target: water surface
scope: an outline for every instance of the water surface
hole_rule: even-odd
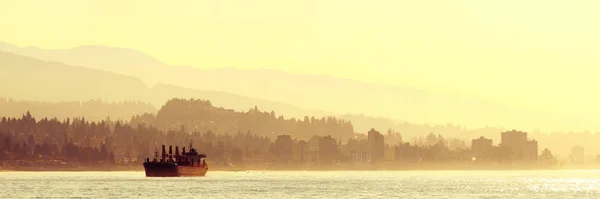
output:
[[[343,198],[347,199],[352,198],[600,198],[600,171],[321,171],[287,171],[283,172],[267,171],[251,171],[227,172],[209,171],[206,177],[154,178],[146,178],[143,172],[0,172],[0,198]]]

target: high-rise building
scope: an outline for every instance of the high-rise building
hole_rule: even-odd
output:
[[[383,160],[384,158],[384,136],[380,133],[374,129],[371,129],[368,133],[369,151],[371,159],[371,162],[378,162]]]
[[[320,137],[319,142],[319,162],[322,163],[334,163],[334,162],[338,161],[339,155],[339,149],[337,143],[337,141],[331,136],[330,135],[326,136]]]
[[[482,160],[491,158],[493,148],[492,141],[491,139],[488,139],[482,136],[480,138],[472,140],[471,149],[475,158],[478,160]]]
[[[527,134],[528,133],[519,131],[513,130],[512,131],[508,131],[504,132],[501,133],[501,145],[507,147],[515,147],[517,148],[523,146],[527,141]]]
[[[502,155],[509,160],[537,161],[538,157],[538,144],[536,140],[527,141],[527,132],[512,130],[512,131],[501,132],[501,140],[500,147]]]
[[[292,160],[293,158],[293,150],[294,142],[291,137],[290,135],[278,135],[275,141],[275,148],[276,152],[277,160],[283,162],[288,162]]]
[[[532,161],[536,161],[538,158],[538,142],[534,139],[535,140],[527,141],[525,144],[523,152],[523,160]]]

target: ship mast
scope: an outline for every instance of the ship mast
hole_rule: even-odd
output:
[[[155,159],[153,160],[157,161],[158,159],[158,153],[159,153],[157,149],[157,147],[155,147]]]

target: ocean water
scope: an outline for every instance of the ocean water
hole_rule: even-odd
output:
[[[250,171],[228,172],[211,171],[204,177],[156,178],[146,178],[143,172],[0,172],[0,198],[6,199],[11,198],[229,198],[342,198],[346,199],[355,198],[558,198],[600,198],[600,171],[587,171],[317,171]]]

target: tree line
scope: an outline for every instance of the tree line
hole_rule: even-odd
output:
[[[43,118],[42,117],[63,119],[75,117],[84,117],[89,120],[98,121],[109,118],[116,120],[128,120],[133,116],[145,113],[152,113],[158,111],[155,107],[148,103],[137,101],[108,102],[98,99],[83,101],[69,101],[51,102],[16,100],[9,98],[0,97],[0,115],[7,117],[21,117],[25,112],[29,111],[35,113],[36,117]]]
[[[457,138],[447,138],[430,133],[426,136],[409,139],[403,138],[402,134],[391,129],[381,135],[384,139],[379,141],[370,139],[367,135],[360,133],[355,134],[351,122],[332,117],[319,118],[307,117],[301,120],[276,116],[274,112],[261,111],[256,107],[244,112],[237,112],[223,108],[214,107],[209,101],[190,99],[171,99],[155,114],[145,114],[134,116],[129,122],[121,120],[89,120],[83,117],[68,118],[60,120],[56,118],[35,119],[29,111],[20,117],[1,117],[0,122],[0,161],[11,163],[15,160],[32,161],[66,162],[70,164],[88,165],[133,162],[154,156],[160,145],[187,146],[192,143],[199,152],[207,154],[210,160],[222,165],[231,164],[276,162],[280,163],[299,162],[319,164],[323,163],[358,162],[357,157],[371,158],[375,150],[377,154],[390,154],[382,151],[395,151],[393,157],[378,156],[379,160],[403,160],[419,158],[425,161],[464,160],[470,159],[469,144]]]
[[[131,121],[131,126],[136,127],[138,123],[144,123],[154,126],[163,131],[171,129],[178,130],[183,123],[186,131],[194,131],[205,132],[209,130],[218,133],[226,132],[230,134],[241,132],[246,133],[249,129],[252,133],[273,138],[278,134],[289,134],[302,139],[307,139],[314,135],[324,136],[333,133],[334,137],[346,140],[354,132],[365,133],[371,128],[383,130],[388,129],[403,135],[404,139],[413,143],[417,143],[431,132],[437,133],[449,137],[455,137],[465,141],[482,136],[493,139],[495,143],[499,142],[500,137],[498,133],[511,129],[490,127],[475,129],[453,124],[436,125],[405,122],[397,122],[389,119],[370,117],[362,115],[345,115],[337,118],[331,117],[318,118],[306,117],[294,119],[276,115],[273,111],[262,111],[255,107],[243,112],[233,112],[225,108],[210,107],[207,112],[216,112],[211,117],[215,115],[223,115],[223,119],[215,120],[202,118],[185,121],[180,118],[167,116],[182,113],[181,108],[185,109],[189,108],[184,102],[172,103],[158,116],[158,110],[148,103],[129,101],[115,103],[98,100],[53,102],[25,101],[0,97],[0,116],[11,117],[20,117],[29,110],[39,118],[56,118],[62,121],[68,118],[80,117],[90,121],[112,120]],[[600,133],[591,131],[577,132],[544,132],[535,130],[528,133],[531,137],[535,137],[539,142],[541,148],[550,148],[562,157],[567,157],[572,147],[579,145],[585,148],[586,154],[595,154],[600,153],[600,145],[595,144],[600,142]],[[386,136],[386,144],[394,145],[398,143],[398,139]],[[202,104],[201,100],[180,100],[176,101],[188,101],[188,105],[195,103]],[[335,123],[344,124],[337,130],[331,130]],[[228,112],[223,114],[216,114],[219,112]],[[264,121],[270,121],[269,125]],[[329,125],[329,129],[323,128]],[[204,103],[211,103],[205,100]]]
[[[110,120],[90,121],[83,118],[68,118],[64,120],[43,118],[38,120],[28,112],[19,118],[2,117],[0,121],[0,161],[7,163],[12,163],[16,161],[47,161],[42,164],[58,164],[57,161],[69,164],[84,165],[109,165],[126,158],[129,162],[137,163],[147,157],[153,157],[161,144],[180,146],[187,146],[192,142],[199,151],[208,155],[213,163],[221,164],[266,163],[270,162],[287,163],[294,162],[315,163],[352,162],[355,153],[371,153],[370,144],[366,137],[353,137],[346,140],[328,135],[313,135],[305,139],[282,133],[274,137],[264,136],[253,133],[258,131],[249,130],[245,132],[228,133],[224,132],[216,133],[211,130],[201,132],[196,130],[188,131],[183,127],[162,131],[155,127],[141,123],[136,124]],[[436,143],[435,147],[456,151],[463,150],[464,143],[457,145],[447,141],[440,136],[430,135],[423,144],[422,148],[433,148],[427,144]],[[402,142],[400,133],[390,131],[386,136]],[[383,146],[383,141],[381,147],[392,148],[395,146]]]
[[[318,118],[305,116],[303,119],[289,118],[285,118],[281,115],[277,116],[274,111],[269,112],[259,110],[257,106],[244,112],[239,112],[229,109],[214,107],[210,101],[195,99],[176,99],[170,100],[154,114],[146,114],[135,116],[130,120],[132,125],[143,124],[154,126],[164,131],[177,130],[183,127],[186,131],[195,132],[193,131],[204,132],[211,131],[216,132],[233,134],[239,132],[250,132],[257,135],[273,138],[280,134],[287,134],[300,139],[307,139],[315,135],[323,136],[330,135],[337,138],[346,140],[350,138],[354,135],[354,129],[351,122],[333,117],[326,117]]]

